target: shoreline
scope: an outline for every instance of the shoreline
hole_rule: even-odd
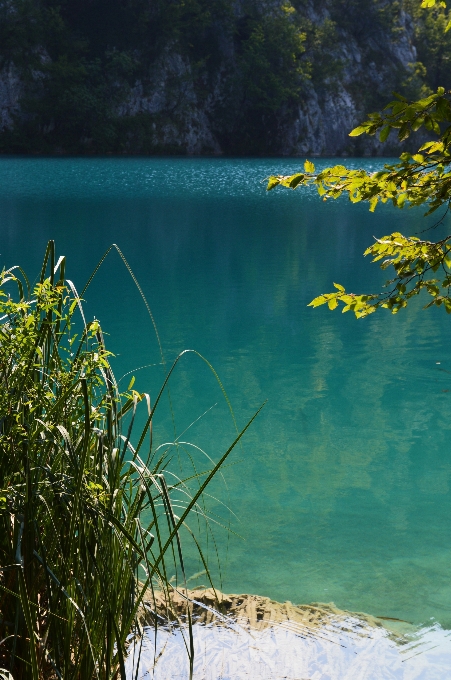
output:
[[[147,592],[140,610],[139,617],[144,625],[155,624],[155,614],[159,620],[182,625],[188,617],[188,609],[193,623],[207,625],[237,625],[249,631],[263,631],[272,627],[289,627],[292,631],[317,633],[325,629],[336,629],[344,632],[351,631],[355,632],[360,626],[362,635],[365,630],[384,629],[392,640],[402,642],[405,634],[417,632],[418,627],[407,621],[390,617],[378,617],[362,612],[353,612],[340,609],[333,603],[294,604],[289,601],[279,602],[265,596],[246,594],[227,594],[212,588],[191,589],[176,588],[167,599],[161,592]]]

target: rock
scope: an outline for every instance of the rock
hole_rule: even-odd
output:
[[[0,70],[0,131],[12,129],[14,122],[13,116],[20,113],[20,100],[23,94],[23,85],[18,71],[12,63]]]

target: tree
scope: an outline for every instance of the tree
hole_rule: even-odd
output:
[[[435,92],[417,101],[410,101],[402,95],[394,93],[395,99],[388,104],[382,112],[369,114],[367,120],[350,132],[350,136],[379,133],[380,140],[384,142],[392,130],[397,130],[399,141],[403,141],[422,127],[433,134],[434,139],[423,144],[416,154],[402,153],[397,163],[384,165],[384,169],[371,174],[363,170],[351,170],[342,165],[336,165],[317,173],[313,163],[306,160],[303,171],[290,176],[271,176],[266,189],[270,190],[279,185],[293,189],[302,186],[315,185],[320,196],[325,200],[347,194],[352,203],[368,201],[372,212],[380,201],[385,204],[389,200],[399,209],[427,204],[426,216],[443,207],[444,212],[436,224],[441,223],[451,207],[451,91],[439,86]],[[394,314],[406,306],[412,297],[425,291],[431,298],[425,307],[442,306],[451,314],[451,234],[436,243],[396,232],[376,240],[363,254],[373,256],[373,261],[381,261],[381,269],[394,268],[394,276],[387,283],[383,292],[368,295],[349,293],[340,284],[334,284],[336,291],[317,296],[309,305],[315,307],[327,303],[331,311],[343,303],[342,312],[353,311],[358,318],[367,316],[382,307],[390,310]],[[438,0],[422,0],[421,8],[445,7],[445,2]],[[451,28],[451,19],[444,28],[446,32]]]

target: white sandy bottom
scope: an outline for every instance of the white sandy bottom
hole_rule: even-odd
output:
[[[350,617],[339,626],[329,626],[317,632],[292,630],[289,625],[271,627],[261,631],[246,630],[237,624],[222,626],[197,624],[193,625],[194,639],[194,680],[280,680],[445,680],[451,677],[451,631],[446,631],[435,625],[404,637],[402,644],[393,640],[383,628],[362,627],[362,622]],[[189,663],[184,640],[188,641],[187,630],[175,627],[171,630],[159,628],[156,638],[153,628],[147,627],[137,674],[137,659],[130,655],[126,665],[129,679],[189,680]]]

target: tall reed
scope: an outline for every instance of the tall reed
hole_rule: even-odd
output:
[[[0,273],[0,667],[16,680],[63,680],[125,679],[125,659],[129,634],[141,635],[138,613],[147,589],[159,588],[170,600],[171,590],[168,560],[184,574],[180,530],[192,511],[201,512],[199,497],[242,435],[242,431],[216,464],[198,482],[198,488],[180,510],[180,497],[175,508],[172,495],[184,485],[165,474],[165,453],[155,454],[152,443],[152,424],[156,410],[179,357],[169,371],[153,405],[148,396],[129,389],[121,394],[112,371],[99,321],[86,322],[80,298],[72,282],[65,277],[66,261],[63,256],[56,261],[54,243],[49,241],[38,283],[31,289],[26,276],[19,267]],[[133,432],[137,406],[147,408],[145,425],[138,434]],[[192,637],[186,643],[192,666]],[[77,313],[82,322],[74,322]]]

